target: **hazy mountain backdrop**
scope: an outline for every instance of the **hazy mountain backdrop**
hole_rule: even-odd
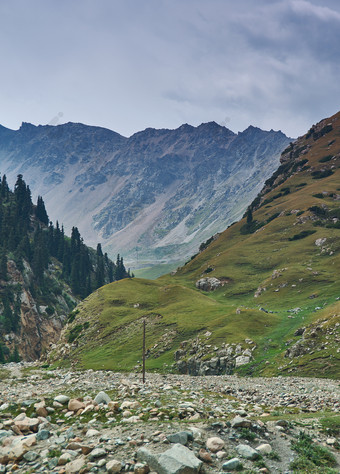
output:
[[[196,127],[185,124],[175,130],[146,129],[127,138],[107,129],[74,123],[52,126],[36,126],[24,122],[17,132],[0,126],[0,170],[11,184],[15,182],[17,174],[22,173],[30,186],[34,196],[42,195],[49,210],[50,218],[64,224],[67,233],[76,224],[88,245],[96,245],[99,240],[110,256],[114,257],[118,251],[123,253],[125,260],[139,264],[180,261],[196,252],[200,243],[240,218],[246,207],[260,190],[264,182],[278,166],[280,153],[292,141],[279,131],[263,131],[252,126],[237,134],[211,121]]]

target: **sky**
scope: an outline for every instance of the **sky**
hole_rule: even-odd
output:
[[[312,124],[337,112],[340,108],[340,0],[152,0],[0,0],[0,125],[17,130],[23,122],[54,125],[67,122],[78,122],[105,127],[127,136],[146,128],[178,128],[183,122],[196,126],[203,122],[214,121],[236,132],[245,130],[250,124],[268,130],[280,130],[294,138],[306,132]]]

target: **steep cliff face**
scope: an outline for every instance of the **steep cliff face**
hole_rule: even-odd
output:
[[[100,240],[111,256],[122,251],[128,260],[151,263],[183,259],[195,252],[201,242],[239,218],[247,205],[260,190],[264,182],[278,166],[280,152],[288,145],[290,139],[280,132],[266,132],[252,126],[237,134],[213,122],[194,127],[186,124],[175,130],[164,130],[147,129],[128,138],[106,129],[72,123],[56,126],[35,126],[24,123],[17,132],[0,127],[0,158],[1,170],[12,181],[18,173],[23,173],[30,184],[33,193],[43,195],[53,220],[60,219],[64,224],[69,233],[72,226],[77,225],[86,242],[93,245]]]
[[[69,287],[58,279],[56,275],[60,269],[56,261],[50,264],[46,274],[50,279],[48,295],[36,294],[32,286],[33,272],[27,261],[23,261],[23,269],[19,270],[14,260],[7,260],[7,276],[6,281],[0,279],[1,291],[14,292],[20,303],[19,312],[19,320],[15,331],[1,329],[4,355],[14,354],[16,350],[22,360],[36,360],[54,342],[58,340],[64,322],[69,313],[79,301],[73,296]]]

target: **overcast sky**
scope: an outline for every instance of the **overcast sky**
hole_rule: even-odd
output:
[[[106,127],[128,136],[147,127],[176,128],[185,122],[194,125],[213,120],[236,132],[244,129],[250,124],[266,129],[280,129],[292,138],[301,135],[314,123],[340,110],[340,0],[149,0],[0,0],[0,124],[17,130],[22,121],[37,124],[79,122]]]

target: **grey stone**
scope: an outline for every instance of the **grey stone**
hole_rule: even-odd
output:
[[[95,448],[88,456],[91,461],[95,460],[102,457],[106,456],[106,450],[102,448]]]
[[[55,397],[54,400],[55,401],[64,405],[65,404],[67,404],[70,399],[71,398],[65,395],[59,395]]]
[[[13,432],[10,432],[6,430],[0,430],[0,440],[6,437],[12,436],[13,434]]]
[[[239,428],[241,427],[246,428],[250,428],[252,424],[251,421],[244,418],[240,416],[235,416],[231,421],[231,427],[234,428]]]
[[[43,429],[37,432],[36,437],[37,441],[45,440],[49,438],[51,435],[50,431],[46,429]]]
[[[28,462],[31,462],[36,460],[39,456],[39,454],[33,451],[27,451],[23,456],[24,460]]]
[[[214,277],[205,277],[207,278],[202,278],[197,281],[196,282],[195,286],[199,289],[205,291],[213,291],[220,287],[222,284],[220,280]]]
[[[223,463],[222,468],[225,471],[235,470],[239,469],[242,465],[239,459],[237,458],[233,458],[227,461],[228,462]]]
[[[35,403],[37,403],[40,401],[37,399],[30,399],[28,400],[24,400],[21,404],[22,406],[27,407],[28,407]]]
[[[188,433],[183,431],[168,435],[167,438],[170,443],[178,443],[182,445],[186,445],[188,441]]]
[[[71,427],[67,429],[65,435],[67,439],[70,439],[75,437],[75,435],[72,427]]]
[[[249,446],[247,445],[241,444],[236,447],[236,451],[243,457],[250,460],[256,460],[258,457],[259,459],[259,454],[256,450]]]
[[[50,459],[48,462],[48,467],[51,471],[52,470],[57,466],[58,462],[58,458],[57,457]]]
[[[235,363],[236,367],[238,367],[242,365],[248,364],[250,360],[250,358],[251,357],[242,355],[237,357],[236,356]]]
[[[107,404],[111,401],[110,397],[105,393],[106,392],[100,391],[96,396],[94,400],[95,400],[96,403],[101,404]]]
[[[175,444],[173,447],[161,454],[154,454],[145,448],[142,448],[137,451],[137,460],[145,462],[155,471],[159,474],[194,474],[200,472],[203,463],[187,448],[180,444]]]

